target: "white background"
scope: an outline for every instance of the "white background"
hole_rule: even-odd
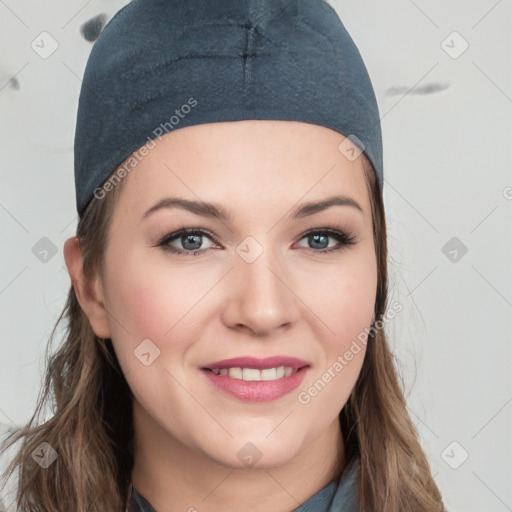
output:
[[[360,50],[373,81],[381,114],[384,144],[385,198],[389,236],[390,303],[399,300],[405,308],[386,328],[403,378],[411,414],[450,512],[503,512],[512,510],[512,229],[512,4],[505,0],[460,1],[390,0],[386,2],[331,0]],[[0,296],[1,326],[0,389],[0,423],[21,425],[30,418],[41,383],[45,348],[51,330],[63,307],[70,283],[62,253],[63,242],[75,233],[76,221],[73,169],[74,126],[81,78],[92,45],[81,36],[80,26],[102,12],[109,18],[127,1],[105,0],[47,2],[0,0],[0,142],[1,152],[0,223],[1,237]],[[30,46],[46,30],[60,46],[47,60],[40,57]],[[58,250],[45,264],[31,250],[42,237],[48,237]],[[442,249],[455,236],[455,245]]]

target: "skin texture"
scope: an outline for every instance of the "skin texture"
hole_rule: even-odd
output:
[[[377,273],[370,204],[360,157],[351,162],[337,147],[346,137],[325,127],[298,122],[249,120],[186,127],[165,135],[129,174],[112,219],[103,271],[86,287],[76,284],[77,295],[97,337],[111,338],[121,366],[134,395],[135,461],[132,477],[133,484],[158,512],[182,510],[213,511],[292,511],[333,479],[336,457],[343,453],[338,416],[354,387],[363,362],[366,347],[359,341],[360,351],[305,405],[297,397],[308,390],[342,356],[373,320]],[[258,357],[286,355],[304,359],[311,365],[301,386],[273,402],[242,402],[214,388],[199,368],[209,362],[247,355]],[[233,215],[228,221],[205,217],[177,208],[162,208],[142,220],[143,212],[169,195],[220,204]],[[358,202],[363,212],[351,206],[333,206],[307,217],[292,220],[290,213],[305,202],[320,201],[336,194],[347,196]],[[189,241],[177,238],[167,244],[189,253],[179,256],[158,247],[159,239],[184,227],[206,230],[213,235]],[[84,283],[76,237],[67,240],[64,250],[68,271],[75,282]],[[306,233],[324,228],[343,231],[355,237],[355,245],[343,245],[330,235],[316,244]],[[149,339],[161,352],[147,367],[133,353],[144,339]],[[264,251],[250,264],[235,251],[250,236]],[[236,454],[250,442],[259,461],[250,467]],[[191,255],[199,244],[200,256]],[[341,250],[324,252],[339,245]]]

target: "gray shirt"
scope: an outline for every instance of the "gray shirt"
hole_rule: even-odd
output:
[[[357,474],[359,467],[359,459],[354,459],[344,470],[340,480],[334,480],[322,489],[293,511],[294,512],[355,512],[358,510],[357,489]],[[132,486],[131,498],[130,503],[129,512],[156,512],[149,502]]]

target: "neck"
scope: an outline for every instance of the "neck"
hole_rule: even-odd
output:
[[[220,464],[203,453],[183,444],[145,414],[135,400],[134,405],[134,466],[132,472],[132,482],[137,491],[146,498],[158,512],[174,512],[178,510],[225,512],[248,510],[255,512],[289,512],[295,509],[339,475],[344,465],[343,440],[338,418],[318,437],[300,450],[298,455],[278,467],[257,469],[251,468],[244,469],[232,468]]]

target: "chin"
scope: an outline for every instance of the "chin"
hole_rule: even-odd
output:
[[[271,469],[285,465],[293,460],[299,452],[302,444],[297,436],[294,437],[288,434],[283,434],[279,435],[276,433],[266,437],[262,434],[249,437],[230,439],[230,442],[224,444],[220,443],[205,452],[212,460],[221,465],[231,469]],[[269,439],[274,436],[272,440]]]

